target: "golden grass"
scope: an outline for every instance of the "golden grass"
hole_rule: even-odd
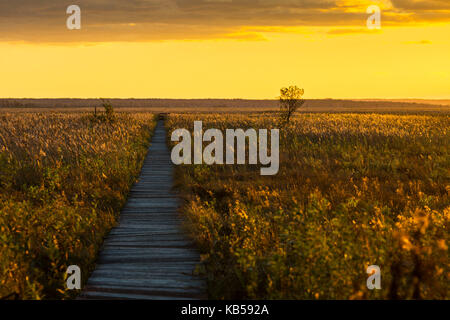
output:
[[[117,115],[113,121],[100,122],[90,115],[78,113],[60,114],[19,113],[9,114],[1,113],[0,121],[0,297],[9,296],[24,299],[61,298],[72,297],[74,293],[66,291],[65,284],[66,270],[69,265],[79,265],[82,270],[82,279],[86,280],[91,270],[104,236],[116,222],[117,216],[131,186],[139,172],[148,146],[150,135],[155,123],[153,114],[128,115],[124,114]]]
[[[280,172],[275,176],[259,176],[259,166],[231,165],[184,165],[177,168],[177,181],[186,201],[182,211],[188,219],[188,227],[202,252],[203,270],[207,276],[210,298],[305,299],[372,299],[449,298],[450,278],[448,249],[450,220],[450,117],[446,115],[315,114],[299,114],[292,123],[280,131]],[[193,129],[193,120],[202,120],[204,130],[211,128],[277,128],[277,118],[269,115],[172,114],[166,123],[170,133],[177,128]],[[382,290],[369,291],[366,286],[366,268],[373,264],[381,266]]]
[[[160,112],[189,113],[237,113],[266,112],[273,113],[279,110],[279,100],[208,99],[109,99],[117,112],[151,112],[156,113]],[[355,100],[315,99],[308,99],[298,112],[304,113],[319,112],[351,112],[366,113],[370,112],[385,113],[441,113],[450,114],[450,100]],[[0,99],[0,111],[11,112],[92,112],[95,106],[101,107],[102,101],[98,99]]]

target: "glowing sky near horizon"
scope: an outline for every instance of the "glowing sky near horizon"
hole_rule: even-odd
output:
[[[282,86],[297,84],[305,89],[305,98],[427,98],[450,99],[450,0],[385,0],[381,1],[349,0],[247,0],[224,2],[200,0],[137,0],[132,2],[120,0],[85,0],[69,2],[50,0],[39,1],[21,0],[11,2],[0,0],[0,98],[41,97],[90,97],[145,98],[149,97],[172,98],[275,98]],[[65,8],[71,4],[79,4],[82,11],[82,30],[67,30]],[[368,30],[365,25],[368,15],[365,11],[369,4],[378,4],[382,9],[382,28],[378,31]]]

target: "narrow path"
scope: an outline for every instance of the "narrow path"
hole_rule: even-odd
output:
[[[199,255],[185,236],[181,228],[181,219],[177,210],[179,203],[178,198],[172,189],[173,183],[173,165],[170,159],[170,154],[166,142],[166,131],[162,120],[159,120],[154,133],[151,146],[144,163],[139,180],[132,188],[128,200],[121,213],[119,225],[111,231],[104,243],[104,247],[99,256],[96,268],[89,279],[86,287],[80,296],[81,299],[190,299],[205,298],[206,289],[203,281],[192,274],[195,267],[199,260]]]

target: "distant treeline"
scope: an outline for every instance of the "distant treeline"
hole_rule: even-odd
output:
[[[233,107],[245,108],[268,107],[276,107],[278,102],[275,100],[255,100],[233,99],[106,99],[117,108],[123,107],[140,108],[150,108],[173,107],[177,108],[198,107]],[[68,98],[66,99],[0,99],[0,107],[15,107],[24,108],[29,107],[33,108],[38,107],[72,108],[102,106],[102,99],[72,99]]]
[[[171,112],[205,112],[214,111],[218,112],[261,111],[276,111],[279,107],[278,100],[215,99],[106,99],[111,103],[114,108],[123,109],[128,111],[138,111]],[[442,112],[446,113],[450,112],[450,101],[438,100],[347,100],[322,99],[308,100],[299,111],[302,112],[381,112],[385,113],[394,112]],[[100,107],[104,102],[100,99],[0,99],[0,108],[8,111],[16,109],[29,109],[40,108],[58,111],[71,110],[80,108],[84,110],[96,107]]]

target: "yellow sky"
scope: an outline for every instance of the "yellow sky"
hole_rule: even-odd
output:
[[[240,35],[230,39],[176,40],[140,42],[112,42],[92,43],[88,45],[65,43],[56,44],[0,42],[0,98],[38,97],[56,98],[61,97],[176,98],[275,98],[282,86],[296,84],[305,88],[305,98],[450,98],[450,24],[431,24],[419,26],[384,27],[378,32],[369,32],[364,29],[349,29],[363,32],[336,33],[333,27],[316,27],[280,28],[265,33],[262,27],[256,34],[243,27]]]

